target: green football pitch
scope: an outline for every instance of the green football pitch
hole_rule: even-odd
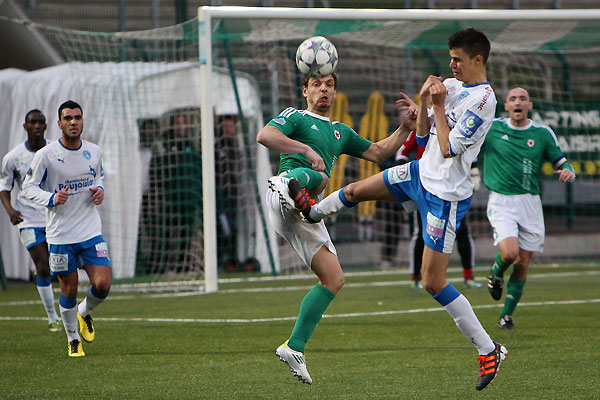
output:
[[[451,268],[448,277],[470,301],[487,332],[510,351],[495,382],[483,392],[475,391],[478,369],[476,350],[457,329],[453,321],[424,290],[412,290],[407,272],[350,273],[343,288],[318,326],[306,349],[307,365],[313,379],[313,386],[299,383],[273,353],[290,334],[302,297],[317,282],[312,275],[296,279],[220,283],[219,293],[128,293],[116,291],[93,313],[97,335],[94,343],[84,343],[86,358],[68,358],[65,332],[49,333],[34,284],[12,284],[8,291],[0,291],[0,399],[419,399],[599,399],[600,386],[600,265],[596,260],[576,263],[533,264],[521,303],[514,314],[516,330],[503,331],[496,324],[502,302],[493,301],[486,289],[464,289],[459,268]],[[477,269],[476,275],[482,283],[487,270]]]

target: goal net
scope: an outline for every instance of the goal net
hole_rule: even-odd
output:
[[[456,30],[472,26],[485,32],[493,44],[487,73],[498,98],[497,116],[503,116],[503,100],[509,89],[518,85],[528,89],[535,107],[531,118],[552,127],[579,177],[574,184],[559,184],[548,163],[541,174],[547,233],[545,259],[598,257],[600,210],[600,94],[598,11],[423,11],[203,7],[198,18],[176,26],[139,32],[99,33],[66,30],[33,24],[67,63],[28,73],[21,71],[0,78],[4,94],[11,93],[2,117],[10,148],[23,141],[21,121],[27,109],[41,108],[48,119],[47,139],[57,139],[56,110],[69,97],[83,105],[85,120],[84,138],[100,145],[104,151],[106,198],[100,210],[112,260],[114,277],[135,283],[191,280],[211,291],[216,290],[217,273],[253,271],[267,273],[304,270],[293,250],[272,232],[263,200],[267,178],[277,171],[278,155],[255,143],[257,130],[287,107],[306,108],[294,59],[296,47],[309,36],[323,35],[333,42],[338,51],[338,92],[332,115],[372,141],[380,140],[396,127],[398,117],[394,102],[402,91],[413,96],[429,74],[449,77],[447,39]],[[378,267],[386,258],[398,267],[406,267],[413,219],[389,202],[368,202],[327,222],[344,267]],[[476,192],[468,216],[478,259],[487,262],[495,256],[485,210],[488,193],[484,187]],[[378,165],[342,156],[332,174],[327,192],[380,171]],[[22,252],[16,233],[11,250]]]
[[[521,86],[528,90],[534,105],[531,119],[550,126],[558,136],[562,149],[575,168],[579,179],[572,184],[559,183],[549,162],[545,163],[541,176],[547,233],[545,254],[539,256],[550,260],[567,258],[597,256],[598,230],[600,219],[600,202],[598,153],[600,149],[600,75],[597,71],[600,43],[596,28],[600,14],[599,10],[566,11],[538,10],[534,11],[436,10],[354,10],[318,9],[306,10],[222,8],[200,8],[201,37],[211,34],[210,51],[212,65],[246,71],[254,76],[260,88],[263,117],[266,122],[287,107],[306,108],[301,89],[301,76],[295,65],[295,49],[305,38],[318,35],[327,37],[337,48],[339,59],[337,97],[331,117],[353,127],[360,135],[373,141],[381,140],[398,125],[396,105],[400,90],[414,97],[429,74],[450,77],[447,38],[457,30],[473,26],[481,30],[491,39],[492,51],[488,64],[488,76],[498,99],[497,117],[506,116],[503,106],[506,95],[511,88]],[[327,224],[344,266],[373,266],[383,265],[406,266],[413,227],[413,216],[406,215],[396,205],[386,202],[362,203],[351,211],[328,220]],[[491,228],[486,217],[488,190],[483,186],[476,193],[467,217],[474,240],[478,261],[489,263],[495,256]],[[345,184],[378,173],[383,166],[342,156],[334,169],[326,194]],[[281,268],[304,268],[290,247],[278,238]],[[278,154],[271,152],[273,171],[277,170]]]

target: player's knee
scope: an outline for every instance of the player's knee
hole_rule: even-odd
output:
[[[108,277],[101,277],[94,280],[93,285],[94,290],[101,295],[101,296],[106,297],[110,291],[111,285],[111,281],[110,276],[106,276]]]
[[[50,278],[51,276],[50,269],[48,263],[49,262],[37,262],[33,265],[35,265],[37,275],[42,278]]]
[[[94,285],[95,290],[100,294],[106,297],[110,291],[111,285],[111,284],[110,280],[106,281],[105,280],[101,280]]]
[[[333,280],[330,284],[331,285],[330,290],[334,293],[338,294],[337,293],[341,290],[345,283],[345,279],[343,275],[342,276],[336,277]]]
[[[326,279],[327,280],[322,280],[322,285],[335,294],[337,294],[342,288],[345,283],[345,279],[343,275],[344,274],[336,274],[335,276],[331,276]]]
[[[519,256],[518,249],[508,249],[503,252],[501,252],[501,258],[504,263],[508,263],[511,264],[515,262]]]
[[[440,282],[425,275],[423,278],[422,282],[424,290],[428,292],[432,296],[436,294],[443,289],[442,282]]]
[[[428,292],[432,296],[438,293],[437,286],[435,285],[431,282],[426,282],[424,279],[422,282],[424,290]]]

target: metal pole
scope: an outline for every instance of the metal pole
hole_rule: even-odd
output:
[[[160,0],[152,0],[152,9],[151,13],[152,23],[152,28],[155,29],[159,27],[159,4]]]
[[[209,293],[218,291],[216,220],[216,204],[214,164],[214,122],[212,92],[212,46],[211,23],[211,14],[200,6],[198,21],[199,45],[201,90],[201,120],[202,176],[203,206],[204,262],[205,286],[205,291]]]
[[[187,5],[187,0],[175,0],[176,22],[178,24],[182,23],[188,20],[187,8],[188,4]]]
[[[118,28],[119,32],[123,32],[126,31],[126,0],[119,0],[118,5]]]

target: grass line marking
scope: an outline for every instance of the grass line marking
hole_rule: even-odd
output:
[[[181,318],[95,318],[94,321],[113,322],[140,322],[163,323],[188,323],[211,324],[219,323],[230,324],[245,324],[286,321],[295,320],[296,316],[291,317],[258,318],[244,319],[205,319]],[[349,318],[396,315],[411,314],[445,311],[443,307],[434,307],[430,308],[423,308],[403,310],[396,310],[372,312],[349,313],[341,314],[324,314],[323,318],[333,319],[336,318]],[[579,300],[550,301],[540,302],[529,302],[519,303],[519,307],[545,306],[564,305],[572,305],[596,303],[600,303],[600,299],[583,299]],[[48,320],[44,317],[6,317],[0,316],[0,321],[19,321]],[[492,304],[486,305],[473,306],[473,309],[480,309],[501,308],[504,304]]]

